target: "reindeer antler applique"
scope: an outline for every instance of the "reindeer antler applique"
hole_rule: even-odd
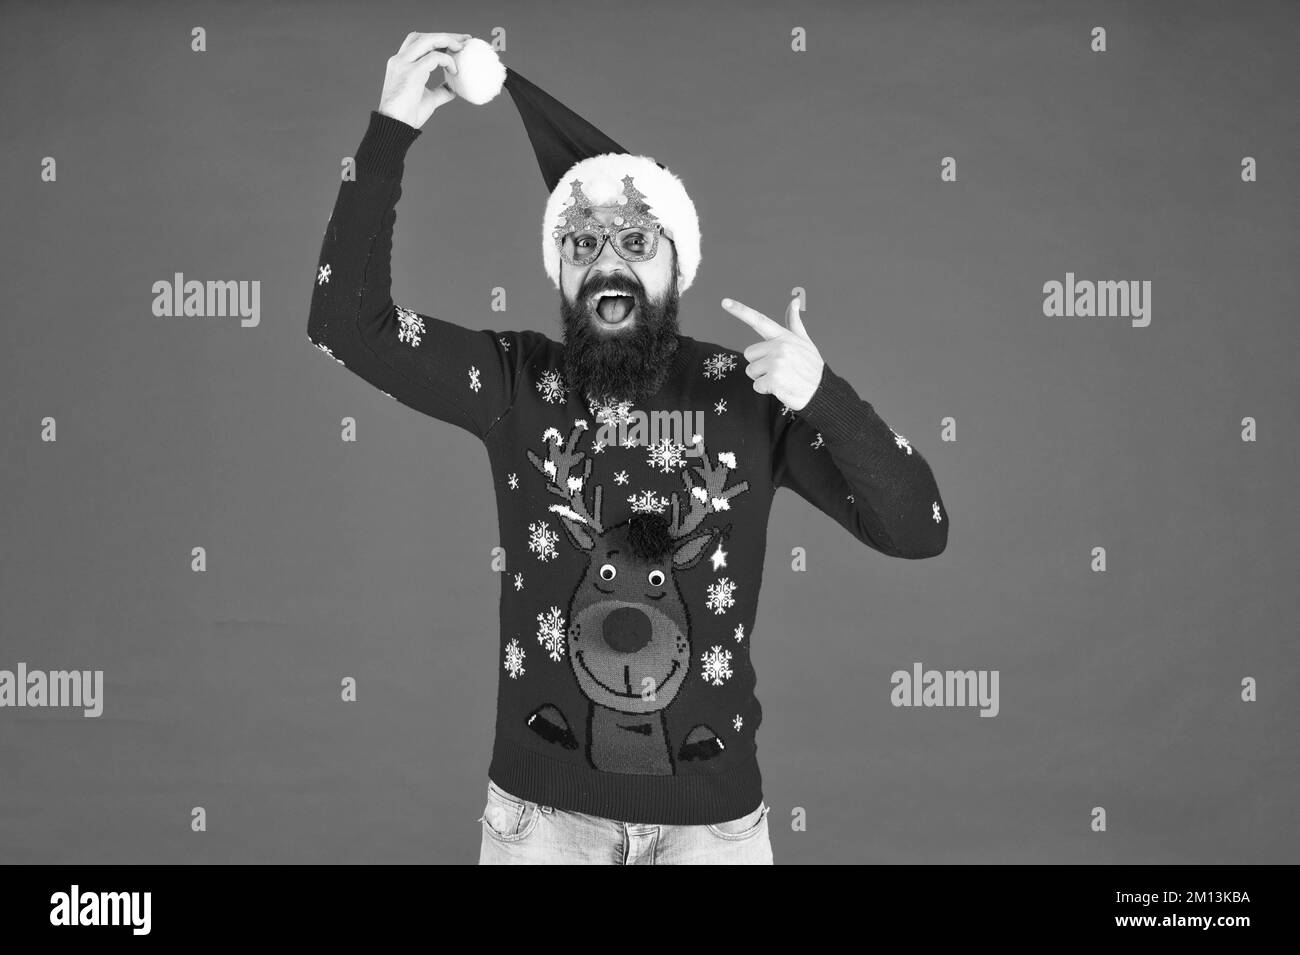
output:
[[[748,490],[747,480],[727,488],[727,479],[736,465],[734,452],[719,452],[716,463],[711,462],[702,439],[695,442],[700,445],[700,464],[686,469],[681,474],[686,491],[687,507],[684,514],[677,492],[672,492],[671,501],[670,534],[676,539],[687,537],[699,527],[705,517],[730,508],[730,499]],[[704,537],[700,546],[709,539]],[[698,484],[693,474],[698,476]]]
[[[588,507],[585,498],[593,464],[584,452],[575,450],[582,432],[587,428],[585,421],[580,420],[575,423],[566,442],[562,444],[558,430],[549,427],[546,432],[548,458],[544,461],[530,448],[525,452],[536,469],[547,478],[547,491],[564,499],[565,505],[553,504],[548,509],[560,515],[564,527],[576,546],[585,551],[592,548],[596,539],[604,530],[601,516],[602,508],[602,486],[597,484],[594,488],[592,502]],[[579,463],[583,463],[582,476],[575,476],[571,473]]]

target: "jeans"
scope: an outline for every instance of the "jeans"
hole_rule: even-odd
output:
[[[588,814],[549,807],[510,794],[489,780],[482,828],[479,864],[603,864],[626,865],[716,864],[773,864],[767,817],[770,809],[765,802],[739,819],[709,825],[673,825],[626,823]]]

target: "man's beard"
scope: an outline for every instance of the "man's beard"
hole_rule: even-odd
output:
[[[661,300],[654,302],[647,301],[643,288],[627,275],[594,276],[580,291],[575,302],[568,301],[562,288],[560,294],[565,346],[565,383],[579,389],[578,394],[603,403],[621,400],[634,400],[652,395],[663,385],[677,346],[679,293],[674,279]],[[600,318],[589,313],[586,304],[591,296],[602,289],[609,289],[629,295],[634,299],[636,314],[633,327],[611,332],[595,327]]]

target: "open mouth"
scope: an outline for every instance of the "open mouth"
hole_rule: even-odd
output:
[[[619,326],[629,321],[635,312],[636,306],[634,297],[629,294],[606,290],[598,293],[589,301],[593,311],[603,324],[607,326]]]

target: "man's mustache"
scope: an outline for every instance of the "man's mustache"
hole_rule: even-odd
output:
[[[590,283],[580,291],[580,301],[587,301],[590,297],[603,291],[612,291],[617,293],[626,294],[640,300],[644,294],[641,287],[625,280],[597,280]]]

